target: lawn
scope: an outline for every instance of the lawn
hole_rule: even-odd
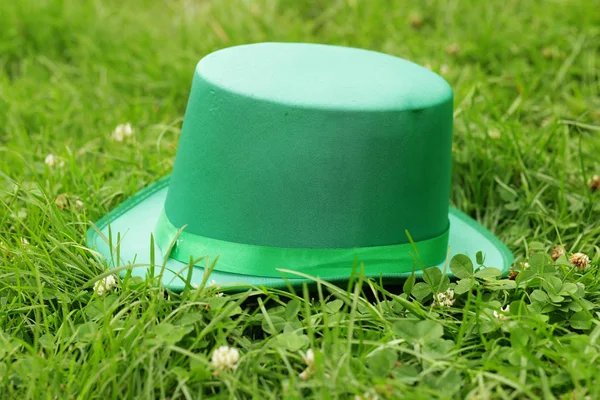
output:
[[[600,190],[594,190],[594,174],[600,175],[600,9],[599,1],[461,1],[319,0],[144,1],[8,0],[0,2],[0,398],[30,399],[90,398],[286,398],[413,399],[446,398],[493,399],[600,399]],[[171,170],[195,65],[202,56],[222,47],[261,41],[317,42],[368,48],[407,58],[440,73],[455,90],[452,204],[478,220],[511,248],[516,259],[510,279],[475,272],[481,260],[454,259],[462,280],[449,282],[438,275],[412,286],[389,287],[358,277],[342,288],[320,281],[314,290],[257,290],[224,295],[215,287],[190,288],[180,293],[168,292],[149,280],[117,279],[116,286],[101,295],[92,288],[107,268],[85,245],[85,231],[108,211]],[[441,305],[433,304],[433,293],[453,289],[455,297]],[[114,128],[130,122],[132,134],[118,140]],[[572,265],[572,253],[585,253],[591,261]],[[235,349],[217,358],[214,351],[223,345]],[[215,358],[225,362],[219,370],[214,367]],[[566,254],[551,253],[560,244]]]

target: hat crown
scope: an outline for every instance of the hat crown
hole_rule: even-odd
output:
[[[367,50],[326,45],[291,43],[261,43],[228,48],[207,55],[198,63],[197,74],[220,89],[259,100],[301,107],[350,111],[374,111],[420,109],[427,108],[452,96],[451,88],[441,77],[409,61],[385,54]]]
[[[274,247],[319,248],[363,247],[407,243],[407,230],[415,241],[436,237],[448,229],[452,128],[452,92],[448,84],[436,74],[406,60],[370,51],[322,45],[270,43],[234,47],[216,52],[202,59],[196,69],[165,206],[166,215],[175,226],[187,225],[186,232],[225,241]]]

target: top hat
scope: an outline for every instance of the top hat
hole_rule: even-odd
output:
[[[449,206],[453,107],[453,91],[445,80],[433,72],[401,58],[367,50],[315,44],[263,43],[226,48],[206,56],[197,64],[172,174],[148,186],[101,219],[88,233],[88,244],[106,258],[111,266],[149,264],[153,254],[165,258],[162,282],[176,291],[187,283],[200,284],[206,266],[217,259],[210,277],[222,286],[255,285],[278,287],[306,282],[306,275],[331,281],[348,279],[357,266],[364,263],[364,275],[389,280],[408,278],[415,268],[444,265],[449,256],[460,253],[473,257],[480,250],[487,265],[507,271],[513,258],[509,250],[478,222]],[[132,274],[145,277],[148,267],[135,267]],[[108,246],[120,240],[118,253]]]

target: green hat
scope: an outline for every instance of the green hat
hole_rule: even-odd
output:
[[[210,278],[221,286],[258,285],[282,287],[308,281],[292,271],[330,281],[347,280],[362,262],[366,276],[394,280],[405,278],[415,269],[438,265],[441,269],[452,255],[462,253],[472,257],[481,250],[486,264],[507,272],[513,258],[509,250],[476,221],[449,206],[453,107],[453,93],[447,82],[438,75],[411,62],[377,52],[326,45],[282,43],[263,43],[226,48],[206,56],[197,64],[172,174],[148,186],[101,219],[87,234],[88,246],[104,256],[112,268],[134,263],[148,265],[154,256],[156,275],[166,259],[162,282],[173,290],[183,289],[186,283],[197,284],[203,281],[204,268],[218,258]],[[134,267],[133,275],[145,276],[149,267]],[[206,256],[189,269],[190,261]]]

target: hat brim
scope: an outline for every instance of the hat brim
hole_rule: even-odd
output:
[[[153,251],[150,247],[152,242],[151,236],[163,209],[169,181],[169,176],[150,185],[133,196],[96,223],[87,232],[87,245],[105,259],[110,269],[130,265],[139,265],[131,268],[133,276],[146,277],[153,256],[155,265],[154,270],[155,275],[162,274],[163,286],[175,291],[182,291],[188,282],[194,285],[200,285],[204,278],[204,268],[196,266],[190,270],[188,264],[169,258],[163,268],[164,254],[155,243]],[[450,226],[449,239],[449,259],[456,254],[464,254],[474,259],[477,252],[482,251],[485,266],[499,268],[506,276],[513,261],[513,256],[509,249],[490,232],[476,221],[450,206],[449,215]],[[282,272],[280,278],[235,274],[215,270],[211,272],[209,280],[214,281],[221,288],[267,287],[282,288],[314,282],[313,280],[288,272]],[[409,277],[411,272],[406,273],[366,275],[375,278],[382,278],[387,282],[398,282]],[[449,276],[453,277],[448,266],[448,260],[437,266]],[[420,276],[423,271],[417,270],[415,275]],[[121,270],[121,276],[125,274],[126,270]]]

